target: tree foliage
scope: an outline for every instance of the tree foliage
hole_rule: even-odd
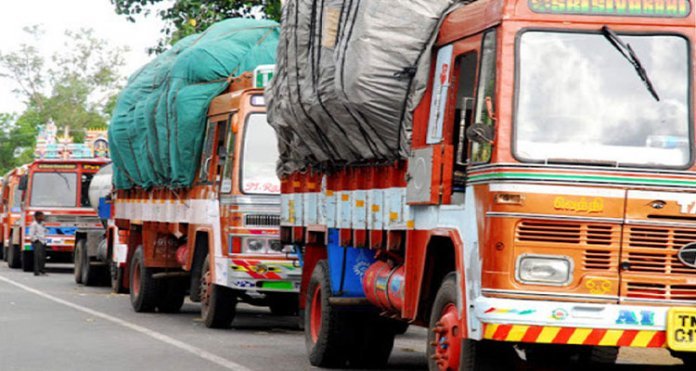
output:
[[[18,115],[0,115],[0,173],[10,168],[31,160],[38,127],[52,118],[60,130],[69,125],[73,137],[77,141],[82,140],[85,129],[106,126],[114,106],[115,98],[123,82],[119,70],[125,63],[123,55],[128,49],[124,47],[112,47],[104,40],[96,37],[92,29],[82,29],[75,31],[66,31],[64,37],[65,41],[60,50],[49,57],[41,53],[38,46],[44,33],[38,26],[23,29],[31,36],[31,41],[20,45],[15,51],[0,51],[0,77],[13,83],[13,92],[22,99],[26,106],[25,111]]]
[[[124,15],[130,22],[135,22],[138,15],[146,16],[154,14],[166,22],[164,27],[161,31],[163,36],[158,45],[150,49],[150,52],[162,52],[171,44],[189,35],[203,31],[214,23],[228,18],[237,17],[253,18],[258,17],[279,20],[281,13],[281,5],[280,0],[175,0],[173,3],[169,0],[111,0],[117,14]]]

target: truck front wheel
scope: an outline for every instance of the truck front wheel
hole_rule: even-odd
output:
[[[200,289],[201,311],[201,316],[207,328],[229,328],[236,314],[236,305],[237,297],[234,291],[227,287],[215,284],[210,267],[209,256],[206,256],[202,269]]]
[[[130,268],[130,299],[133,309],[137,312],[153,312],[157,303],[157,287],[155,279],[153,277],[153,270],[144,266],[144,258],[143,247],[139,246],[136,250],[132,258]]]
[[[21,267],[21,254],[20,249],[18,245],[12,245],[8,247],[8,257],[7,261],[8,263],[8,267],[11,268],[16,269]]]
[[[460,326],[461,320],[457,303],[459,292],[456,280],[456,274],[452,272],[445,276],[433,302],[429,324],[427,353],[430,371],[461,370],[481,371],[488,370],[505,370],[513,368],[516,355],[513,349],[509,344],[503,343],[465,339],[466,335]]]
[[[83,256],[82,251],[84,248],[84,240],[80,239],[76,244],[73,253],[73,260],[74,266],[73,270],[75,283],[79,284],[83,283],[83,277],[82,271],[83,267],[82,262]]]
[[[34,251],[25,250],[21,250],[21,267],[24,272],[29,272],[33,271],[34,265],[34,260],[33,262],[34,256],[33,257]]]
[[[125,268],[119,267],[118,263],[114,262],[110,260],[108,264],[109,264],[111,283],[111,287],[113,292],[118,294],[125,293],[128,291],[123,282],[124,278],[125,272],[124,273]]]

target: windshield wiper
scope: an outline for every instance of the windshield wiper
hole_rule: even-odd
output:
[[[52,172],[58,175],[63,179],[66,184],[67,187],[69,191],[72,191],[69,181],[66,176],[62,173],[56,170],[55,170]]]
[[[629,43],[624,43],[621,39],[615,32],[606,25],[602,27],[602,34],[620,53],[623,57],[631,63],[640,78],[644,83],[647,89],[654,98],[658,101],[661,101],[647,73],[640,60],[632,48]]]

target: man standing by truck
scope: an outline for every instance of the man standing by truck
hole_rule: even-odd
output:
[[[45,267],[46,229],[43,223],[45,219],[43,211],[37,211],[34,215],[34,220],[30,226],[29,233],[29,238],[31,242],[34,253],[34,275],[36,276],[45,274],[44,267]]]

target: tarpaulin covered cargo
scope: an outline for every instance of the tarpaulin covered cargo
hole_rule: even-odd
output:
[[[109,138],[114,166],[114,184],[117,189],[128,189],[136,186],[144,188],[158,187],[179,188],[190,186],[193,181],[200,158],[209,102],[227,88],[230,78],[252,70],[259,65],[274,64],[280,29],[276,22],[264,20],[240,19],[230,19],[213,25],[203,33],[189,36],[182,40],[131,76],[125,88],[120,95],[109,129]]]
[[[269,121],[278,134],[281,159],[278,171],[282,175],[310,166],[328,168],[354,163],[388,161],[406,157],[408,153],[412,113],[425,91],[432,47],[439,24],[449,9],[455,6],[456,0],[364,1],[330,0],[288,0],[284,5],[276,75],[266,92],[269,112]]]

